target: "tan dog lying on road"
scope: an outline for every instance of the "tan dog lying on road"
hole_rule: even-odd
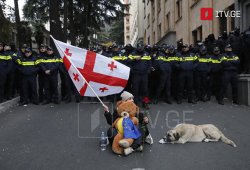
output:
[[[201,141],[210,142],[216,142],[220,140],[225,143],[230,145],[234,147],[236,147],[236,144],[232,141],[224,136],[224,135],[218,128],[211,124],[198,125],[188,124],[178,124],[174,129],[170,130],[169,130],[164,138],[159,141],[159,143],[170,143],[174,144],[175,143],[179,143],[183,144],[187,142],[203,142]]]

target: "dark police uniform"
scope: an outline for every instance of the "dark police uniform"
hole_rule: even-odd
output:
[[[39,69],[38,76],[38,87],[39,101],[42,102],[44,101],[45,97],[45,80],[44,75],[45,77],[43,70],[41,69]],[[45,52],[42,53],[41,51],[38,55],[38,60],[41,61],[47,57],[47,53]]]
[[[159,55],[156,60],[156,66],[158,70],[159,68],[160,74],[160,79],[156,93],[156,98],[155,103],[157,103],[163,89],[165,88],[165,92],[166,102],[170,104],[171,104],[171,95],[170,91],[171,85],[171,77],[173,61],[176,59],[175,56],[169,55],[171,54],[167,55],[166,53],[162,52],[160,52]]]
[[[207,97],[208,79],[208,75],[210,67],[210,57],[209,55],[205,53],[205,50],[203,54],[198,55],[197,61],[196,74],[196,95],[197,99],[202,101],[204,102],[208,99],[205,97]]]
[[[227,91],[227,86],[228,88],[229,83],[231,83],[232,89],[232,93],[233,103],[238,104],[239,104],[238,99],[238,69],[240,62],[239,57],[237,56],[232,52],[227,52],[223,54],[222,61],[223,72],[222,79],[222,88],[219,97],[219,104],[224,104],[223,101],[224,96]]]
[[[183,93],[185,85],[186,82],[187,84],[188,102],[191,103],[195,104],[195,102],[193,99],[193,83],[194,79],[193,76],[196,65],[196,63],[197,57],[192,53],[186,52],[182,52],[180,55],[179,60],[176,64],[176,67],[179,69],[178,84],[179,82],[178,95],[177,103],[180,104],[182,101],[183,97]]]
[[[0,85],[0,102],[3,102],[4,98],[4,93],[6,89],[5,90],[6,85],[7,75],[9,72],[12,65],[12,57],[10,55],[6,55],[6,54],[3,49],[2,51],[1,49],[0,54],[0,80],[1,78]],[[4,45],[2,44],[1,44],[2,46]]]
[[[23,98],[23,102],[19,104],[25,105],[24,104],[29,104],[29,98],[31,95],[31,99],[33,103],[34,104],[38,104],[37,85],[37,80],[36,82],[37,74],[39,69],[37,65],[38,63],[36,59],[32,54],[31,56],[27,57],[26,56],[18,58],[16,61],[18,65],[18,69],[19,69],[22,75],[22,82]],[[27,49],[27,51],[31,51],[31,49]]]
[[[218,100],[220,91],[221,91],[221,84],[222,78],[221,80],[222,74],[222,67],[221,63],[222,55],[220,54],[214,54],[210,56],[211,63],[210,64],[209,81],[209,85],[207,95],[207,99],[210,100],[210,99],[213,94],[215,95],[217,100]],[[217,46],[217,50],[219,51],[219,49]]]
[[[144,106],[148,109],[148,103],[150,102],[148,96],[148,75],[150,72],[152,64],[151,62],[151,58],[147,52],[141,51],[136,50],[136,51],[132,53],[129,57],[129,61],[131,66],[132,80],[132,85],[133,91],[135,98],[135,102],[137,105],[139,101],[140,91],[143,97],[143,102]]]
[[[51,102],[53,102],[56,104],[60,103],[59,102],[58,95],[58,75],[59,63],[57,59],[59,59],[53,54],[51,55],[47,55],[47,57],[41,60],[40,63],[40,67],[42,70],[44,74],[45,86],[45,91],[46,101],[42,104],[47,104]],[[51,73],[47,74],[44,72],[48,70],[50,70],[50,72]]]

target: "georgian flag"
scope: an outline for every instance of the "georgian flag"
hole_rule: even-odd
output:
[[[125,87],[127,83],[129,76],[130,72],[130,68],[112,59],[93,52],[70,45],[54,39],[52,38],[58,50],[60,55],[63,59],[64,64],[74,84],[81,96],[87,96],[92,97],[96,96],[93,91],[93,89],[98,96],[105,96],[120,93]],[[88,83],[87,85],[86,80]]]

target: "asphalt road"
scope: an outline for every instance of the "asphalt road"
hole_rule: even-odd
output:
[[[228,101],[224,107],[213,102],[208,103],[200,103],[193,105],[187,103],[170,105],[163,103],[156,105],[151,105],[151,109],[148,114],[150,119],[149,129],[154,139],[154,145],[145,145],[143,152],[137,152],[126,157],[113,154],[109,146],[106,151],[101,151],[99,147],[99,139],[101,131],[105,131],[108,127],[104,118],[102,109],[100,104],[81,103],[79,105],[75,103],[55,105],[37,106],[31,105],[12,108],[0,114],[0,170],[62,170],[99,169],[106,170],[110,169],[129,170],[137,168],[152,170],[187,170],[225,170],[250,170],[250,108],[246,106],[233,106]],[[227,137],[231,139],[238,145],[234,148],[221,142],[213,143],[204,143],[172,144],[159,144],[158,142],[167,130],[177,124],[183,122],[197,124],[204,124],[211,123],[217,126]]]

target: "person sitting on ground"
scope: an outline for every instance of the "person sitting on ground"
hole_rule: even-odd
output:
[[[137,117],[139,120],[139,129],[142,135],[140,139],[134,141],[134,142],[131,147],[135,150],[140,147],[141,143],[143,143],[145,142],[149,144],[153,144],[153,139],[148,130],[147,125],[149,121],[148,117],[143,114],[144,113],[139,112],[137,115]],[[108,124],[111,125],[112,125],[114,121],[118,118],[118,115],[116,110],[115,109],[112,115],[110,112],[108,106],[104,105],[104,111],[105,111],[104,115]],[[110,127],[107,132],[108,140],[109,138],[109,142],[112,146],[112,144],[114,137],[117,133],[116,129]],[[126,91],[124,91],[121,95],[122,102],[123,101],[129,101],[134,102],[133,98],[135,97],[130,93]]]

